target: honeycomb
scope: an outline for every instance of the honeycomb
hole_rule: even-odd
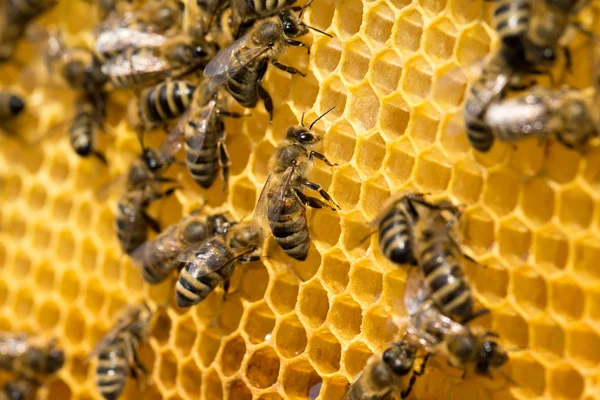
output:
[[[107,201],[98,200],[95,188],[124,171],[140,149],[124,117],[125,94],[111,96],[107,129],[99,141],[110,162],[108,169],[93,159],[79,159],[70,148],[63,124],[72,117],[75,94],[40,78],[34,86],[17,64],[1,66],[0,84],[27,96],[29,110],[18,124],[27,144],[1,137],[0,172],[2,206],[0,210],[0,330],[31,331],[43,336],[57,336],[69,357],[64,369],[42,390],[40,399],[101,399],[94,385],[94,368],[84,359],[126,303],[142,299],[171,306],[160,310],[149,344],[140,349],[143,361],[150,367],[153,384],[140,388],[130,379],[122,399],[168,399],[339,399],[372,355],[379,352],[400,333],[391,316],[399,315],[406,271],[387,262],[376,250],[376,239],[362,241],[369,233],[368,224],[391,194],[409,188],[449,198],[464,205],[464,248],[480,263],[465,265],[479,302],[493,312],[475,323],[499,332],[512,357],[505,371],[519,384],[511,386],[500,376],[492,380],[462,375],[439,361],[418,381],[412,399],[465,399],[600,398],[599,377],[600,345],[600,149],[578,154],[552,142],[543,147],[533,140],[513,146],[497,143],[489,154],[474,153],[457,118],[470,79],[468,71],[497,46],[497,38],[489,24],[491,4],[480,0],[316,0],[306,14],[308,23],[334,36],[312,35],[302,39],[311,44],[310,57],[301,49],[288,49],[281,61],[308,72],[305,79],[270,68],[264,84],[277,105],[272,126],[262,105],[252,111],[252,117],[226,122],[233,169],[226,194],[218,182],[207,192],[194,184],[183,169],[174,166],[172,175],[181,179],[182,189],[171,198],[153,205],[151,211],[165,227],[207,200],[206,212],[217,210],[223,203],[237,219],[250,216],[268,172],[267,161],[288,125],[296,123],[304,111],[308,121],[332,106],[337,107],[315,126],[324,136],[322,152],[339,165],[333,169],[316,162],[311,178],[324,186],[344,210],[337,213],[325,210],[308,212],[313,242],[306,262],[289,261],[270,240],[264,261],[237,268],[228,297],[219,289],[199,305],[185,310],[173,307],[173,279],[155,287],[144,284],[139,270],[121,252],[112,227],[116,193]],[[88,2],[63,0],[36,24],[61,26],[69,44],[90,43],[95,18],[81,18],[96,13]],[[588,46],[574,38],[574,70],[566,81],[580,87],[589,85]],[[32,60],[37,48],[25,42],[18,47],[16,60]],[[160,132],[147,135],[150,144],[158,144],[165,135]],[[58,126],[61,135],[44,135]]]

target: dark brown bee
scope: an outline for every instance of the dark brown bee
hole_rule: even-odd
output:
[[[159,283],[166,279],[172,271],[180,269],[183,265],[177,258],[184,249],[195,243],[201,242],[211,237],[224,233],[228,228],[231,222],[225,215],[221,214],[209,216],[198,216],[198,210],[167,228],[154,239],[143,244],[131,255],[142,268],[142,274],[146,282],[153,284]]]
[[[265,18],[273,15],[291,7],[295,2],[295,0],[231,0],[231,7],[232,11],[230,24],[233,32],[237,33],[243,25],[252,23],[257,19]],[[309,4],[313,1],[310,0],[308,4]],[[298,10],[301,8],[295,8]]]
[[[7,382],[0,391],[0,400],[33,400],[36,398],[36,394],[40,386],[39,382],[30,379],[20,378],[15,380]]]
[[[242,37],[226,48],[220,51],[209,63],[204,70],[204,76],[211,79],[211,84],[215,86],[223,84],[226,89],[239,104],[248,108],[255,108],[260,97],[263,101],[266,109],[272,120],[273,108],[272,99],[267,91],[262,87],[261,82],[267,69],[269,62],[276,67],[291,74],[306,75],[295,68],[281,64],[277,58],[287,46],[300,46],[309,49],[308,45],[295,39],[308,33],[308,26],[290,10],[285,10],[278,16],[256,22],[250,30]]]
[[[15,335],[8,333],[2,333],[0,336],[0,369],[15,373],[22,377],[33,380],[41,380],[46,376],[54,374],[63,366],[65,359],[64,353],[61,349],[56,347],[56,339],[52,339],[44,345],[33,338],[29,338],[25,335]]]
[[[222,234],[209,239],[201,243],[194,244],[179,255],[178,260],[185,263],[179,274],[179,278],[176,284],[176,300],[179,307],[189,307],[203,301],[221,282],[225,282],[225,292],[227,292],[229,279],[234,270],[237,263],[246,263],[260,260],[260,252],[262,244],[259,236],[249,224],[241,223],[232,227]]]
[[[258,200],[253,219],[255,229],[260,232],[264,240],[270,231],[279,245],[289,257],[302,261],[306,259],[310,243],[305,206],[313,208],[320,208],[327,207],[333,210],[340,209],[328,193],[319,185],[307,180],[308,171],[314,158],[321,160],[330,166],[336,166],[323,155],[309,148],[321,140],[320,136],[311,130],[315,123],[334,108],[324,113],[313,122],[308,129],[302,124],[288,127],[286,134],[287,144],[279,146],[270,161],[270,174]],[[335,207],[329,205],[321,200],[306,195],[302,191],[304,187],[318,192],[323,199],[332,203]]]
[[[4,0],[0,7],[0,62],[7,61],[12,55],[17,43],[22,37],[27,27],[31,21],[49,10],[57,4],[57,0]]]
[[[133,128],[137,131],[144,131],[166,123],[182,116],[189,107],[195,92],[196,86],[189,82],[180,80],[163,82],[143,90],[137,99],[132,99],[129,104],[128,109],[128,119]]]
[[[92,155],[105,164],[107,164],[106,157],[95,148],[95,138],[104,120],[104,110],[103,108],[105,104],[103,100],[99,103],[86,94],[79,98],[76,107],[76,112],[69,131],[70,142],[73,148],[78,155],[85,158]],[[101,94],[96,95],[101,97]]]
[[[407,398],[411,393],[417,378],[423,374],[428,356],[427,355],[418,370],[415,369],[415,363],[417,359],[417,346],[408,342],[402,342],[393,344],[380,355],[373,356],[363,371],[350,387],[342,399],[343,400],[393,400],[398,394],[403,399]]]
[[[12,120],[18,116],[24,111],[25,107],[25,103],[23,99],[19,96],[13,93],[4,90],[0,90],[0,124],[6,123]]]
[[[88,356],[88,360],[97,356],[98,360],[96,368],[96,382],[98,389],[104,398],[108,400],[116,400],[123,391],[128,375],[139,380],[148,374],[147,370],[138,357],[137,352],[140,345],[147,341],[153,319],[154,313],[147,304],[137,305],[128,307],[112,329],[103,337]]]

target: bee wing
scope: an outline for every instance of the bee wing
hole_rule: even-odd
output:
[[[134,75],[140,75],[146,73],[153,73],[167,71],[171,69],[171,65],[162,57],[156,52],[145,52],[137,52],[123,59],[117,56],[110,58],[106,63],[102,65],[101,70],[105,75],[113,77],[126,77]],[[119,58],[121,62],[117,62],[117,58]]]
[[[268,236],[270,231],[269,224],[269,220],[277,220],[281,212],[283,205],[283,199],[288,187],[294,169],[291,165],[280,175],[272,173],[268,178],[257,202],[253,216],[252,223],[254,232],[258,232],[264,241]]]
[[[404,299],[405,309],[409,316],[418,312],[429,296],[430,292],[424,281],[424,277],[419,267],[413,267],[408,269],[404,291]]]
[[[131,47],[146,48],[152,48],[161,46],[169,39],[165,36],[160,34],[142,31],[129,27],[113,28],[100,32],[96,39],[95,47],[97,52],[103,54],[113,54],[122,51],[127,48]]]
[[[178,257],[179,261],[189,264],[189,273],[196,278],[202,277],[222,268],[239,256],[235,250],[230,249],[227,256],[224,255],[220,238],[224,238],[228,233],[226,233],[210,238],[204,241],[190,246],[180,253]]]
[[[109,345],[115,341],[120,333],[131,326],[137,322],[138,313],[129,312],[118,319],[116,323],[100,340],[88,355],[85,360],[89,361],[101,352]]]
[[[157,255],[165,253],[168,254],[176,254],[180,249],[180,243],[177,237],[177,224],[170,225],[154,239],[145,242],[135,249],[131,256],[136,266],[142,267],[148,258],[153,258]]]
[[[105,201],[108,197],[111,192],[118,186],[122,186],[125,182],[125,175],[120,175],[105,183],[96,189],[94,194],[96,199],[99,201]]]
[[[226,82],[243,68],[266,51],[268,50],[268,46],[262,46],[246,47],[246,42],[250,39],[248,34],[237,40],[229,46],[219,52],[208,64],[204,70],[204,76],[210,78],[213,85],[218,85]]]
[[[190,114],[186,111],[180,118],[178,122],[175,127],[171,130],[162,144],[158,151],[161,159],[166,162],[173,160],[175,154],[179,152],[184,144],[184,127]]]
[[[202,110],[199,116],[198,120],[190,120],[185,128],[190,130],[187,131],[186,138],[187,145],[192,148],[197,150],[202,149],[206,134],[209,128],[210,119],[217,109],[217,99],[212,99]],[[197,160],[197,158],[190,161],[194,164]],[[200,157],[199,153],[198,157]]]

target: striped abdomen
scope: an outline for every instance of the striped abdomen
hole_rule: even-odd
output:
[[[295,3],[295,0],[246,0],[254,13],[259,16],[263,17],[271,15],[288,7],[289,7]]]
[[[197,130],[189,126],[186,130],[186,140],[185,144],[186,158],[186,165],[191,176],[198,184],[204,188],[209,188],[215,180],[219,168],[218,157],[218,150],[217,148],[220,134],[224,129],[224,124],[221,120],[213,121],[212,117],[208,124],[207,131],[204,133],[205,137],[201,147],[197,148],[196,140],[194,139],[195,135],[200,134]]]
[[[108,59],[102,66],[102,72],[108,76],[113,88],[120,89],[136,86],[164,78],[166,66],[164,65],[165,61],[157,57],[156,53],[156,49],[148,48],[135,48],[131,47],[126,49],[122,52]]]
[[[122,340],[118,340],[117,342],[109,346],[106,350],[99,354],[96,370],[96,383],[99,391],[106,400],[117,400],[120,396],[124,388],[127,378],[131,373],[131,369],[125,354],[125,349],[126,343]]]
[[[523,41],[529,29],[531,14],[531,0],[497,0],[497,4],[493,16],[493,24],[501,39],[504,44],[510,47],[519,46],[523,46]]]
[[[258,85],[266,72],[268,60],[267,58],[263,58],[255,62],[251,63],[227,81],[225,85],[228,91],[241,106],[248,108],[254,108],[257,104],[259,98],[258,93]]]
[[[124,198],[119,201],[116,217],[116,225],[117,235],[122,248],[126,254],[130,254],[145,241],[146,241],[148,233],[147,232],[148,226],[147,222],[143,216],[139,207],[131,202],[128,198]]]
[[[223,243],[219,242],[207,247],[202,250],[207,253],[202,256],[205,260],[204,264],[194,263],[186,263],[184,267],[180,272],[179,278],[176,284],[176,300],[179,307],[189,307],[199,303],[205,299],[222,282],[228,280],[235,268],[234,258],[230,250],[226,248]]]
[[[70,141],[73,148],[77,154],[83,157],[87,157],[92,153],[94,145],[94,138],[98,127],[97,118],[97,110],[92,102],[85,101],[78,104],[77,112],[70,128],[69,133]]]
[[[433,239],[425,241],[420,253],[420,267],[424,275],[425,283],[429,288],[431,292],[430,297],[434,302],[446,316],[457,316],[462,319],[466,319],[472,315],[473,304],[471,291],[461,266],[459,262],[451,250],[452,246],[449,242],[447,235],[435,235],[431,232],[425,232],[422,236],[421,240],[429,236]]]
[[[415,264],[415,259],[413,254],[412,239],[412,228],[411,223],[401,203],[396,203],[386,214],[382,219],[379,225],[378,233],[379,243],[379,248],[383,255],[391,261],[397,264]]]
[[[139,104],[139,120],[148,128],[173,120],[184,114],[191,102],[195,89],[195,85],[185,81],[171,81],[164,82],[143,91],[140,97]]]
[[[276,221],[269,219],[269,225],[276,241],[288,256],[301,261],[307,258],[310,242],[305,208],[293,191],[288,190],[288,192],[284,198],[281,213]]]
[[[151,284],[156,284],[161,282],[169,276],[172,271],[184,265],[176,259],[179,253],[176,249],[178,246],[173,246],[174,237],[177,232],[177,227],[172,225],[155,238],[152,242],[146,244],[147,247],[141,257],[142,270],[142,274],[145,281]]]

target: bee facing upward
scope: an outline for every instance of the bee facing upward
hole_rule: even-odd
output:
[[[92,155],[106,165],[107,161],[104,155],[96,149],[95,140],[97,134],[104,121],[104,98],[102,94],[97,94],[94,96],[102,98],[99,102],[91,98],[89,94],[85,94],[80,97],[76,107],[76,112],[69,131],[70,142],[73,148],[78,155],[85,158]]]
[[[417,377],[423,375],[426,363],[426,357],[418,370],[415,370],[415,364],[417,357],[417,346],[407,342],[394,343],[380,355],[372,357],[364,370],[347,391],[342,400],[362,400],[366,399],[375,400],[393,400],[397,394],[403,399],[407,398],[410,394],[416,381]]]
[[[287,129],[286,136],[287,143],[278,147],[270,161],[270,174],[258,200],[252,222],[265,240],[268,235],[268,231],[272,233],[276,241],[288,256],[301,261],[305,260],[308,254],[310,243],[305,206],[313,208],[321,208],[326,207],[335,210],[339,208],[328,193],[319,185],[306,179],[313,158],[317,158],[330,166],[338,165],[329,161],[324,155],[310,149],[315,144],[321,140],[320,136],[311,130],[315,123],[334,108],[331,108],[316,119],[308,129],[303,124],[291,126]],[[334,204],[332,206],[317,198],[308,196],[302,192],[304,187],[318,192],[323,199]]]
[[[54,374],[63,366],[65,359],[64,353],[60,348],[56,347],[56,339],[51,339],[47,344],[35,343],[38,341],[33,338],[29,338],[25,335],[15,335],[3,332],[0,336],[0,369],[12,372],[28,379],[39,380],[46,376]]]

